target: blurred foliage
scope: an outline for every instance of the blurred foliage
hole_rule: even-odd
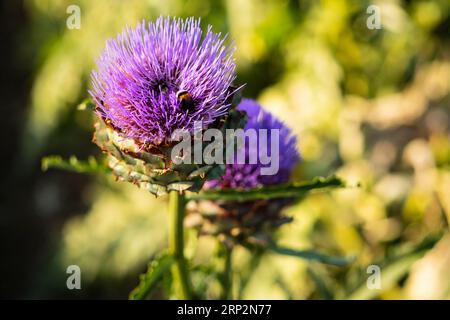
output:
[[[87,161],[81,161],[73,155],[67,160],[62,159],[62,157],[58,156],[47,156],[42,159],[41,164],[42,170],[46,171],[50,168],[55,168],[82,173],[93,173],[110,172],[110,170],[106,164],[99,163],[99,162],[94,156],[90,156]]]
[[[356,261],[348,267],[340,268],[273,254],[262,255],[241,247],[234,252],[235,296],[243,298],[292,299],[353,297],[391,299],[418,298],[450,298],[450,245],[448,231],[450,216],[450,2],[446,0],[374,1],[339,0],[308,1],[288,0],[225,0],[71,1],[29,0],[24,4],[32,27],[21,50],[35,50],[34,70],[27,124],[24,129],[21,155],[22,163],[36,163],[41,153],[76,154],[83,159],[94,150],[88,138],[93,130],[89,111],[77,111],[77,106],[87,95],[90,71],[106,39],[115,35],[127,24],[133,26],[142,19],[153,19],[161,14],[185,17],[192,15],[202,17],[202,25],[212,24],[215,31],[229,32],[237,47],[238,81],[246,84],[244,95],[256,99],[291,126],[299,138],[299,145],[304,161],[296,172],[295,181],[334,173],[353,184],[360,183],[362,187],[309,195],[301,202],[287,209],[286,214],[294,216],[294,222],[281,228],[277,235],[279,244],[297,248],[314,248],[340,256],[357,256]],[[40,297],[53,296],[61,292],[68,296],[123,297],[136,285],[137,276],[145,271],[148,260],[165,246],[165,203],[136,188],[94,176],[79,188],[78,193],[87,195],[88,209],[79,210],[65,222],[61,232],[56,234],[54,258],[41,269],[40,278],[27,294]],[[212,264],[215,242],[207,237],[199,239],[197,250],[193,244],[195,237],[189,237],[189,253],[194,264],[194,285],[209,297],[217,296],[218,284],[201,278]],[[84,290],[79,293],[64,291],[66,266],[77,263],[82,269]],[[368,276],[366,269],[371,264],[381,265],[383,281],[381,290],[360,293]],[[81,30],[66,29],[66,9],[69,4],[78,4],[81,9]],[[380,6],[382,29],[368,30],[366,8],[371,4]],[[434,247],[421,245],[429,235],[443,235]],[[402,260],[394,259],[405,247],[409,248]],[[161,297],[157,290],[151,297]]]

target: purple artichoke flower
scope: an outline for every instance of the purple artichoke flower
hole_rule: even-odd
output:
[[[270,137],[271,133],[270,129],[279,129],[279,169],[277,173],[273,175],[262,175],[261,170],[264,166],[258,158],[257,164],[249,164],[248,161],[244,164],[227,164],[224,174],[221,179],[210,181],[207,185],[208,188],[214,187],[227,188],[235,188],[248,189],[262,186],[280,184],[288,182],[292,171],[301,159],[296,147],[298,141],[290,129],[281,121],[268,112],[262,109],[260,105],[255,101],[248,99],[243,99],[238,106],[238,110],[246,111],[248,119],[244,130],[253,129],[267,129],[268,137],[267,141],[269,145],[266,150],[270,150]],[[240,151],[245,153],[245,158],[249,159],[250,152],[258,154],[259,150],[249,150],[248,143],[245,149]]]
[[[297,140],[290,129],[278,119],[268,112],[264,110],[253,100],[243,99],[236,109],[246,112],[248,120],[243,131],[253,129],[257,130],[266,129],[269,136],[262,141],[267,141],[268,146],[264,146],[258,135],[256,147],[251,148],[249,143],[239,150],[232,163],[226,164],[225,173],[221,178],[209,181],[203,187],[207,189],[215,188],[224,189],[228,188],[245,189],[287,183],[293,170],[300,161],[300,155],[296,148]],[[249,243],[265,245],[271,242],[271,231],[284,224],[291,222],[293,218],[282,215],[282,209],[293,202],[293,198],[279,198],[269,200],[239,201],[201,201],[189,203],[186,225],[198,229],[200,235],[215,235],[228,246],[232,246],[238,243]],[[259,156],[260,149],[265,147],[266,151],[271,149],[270,143],[272,134],[271,129],[277,129],[279,134],[273,142],[278,142],[278,158],[278,171],[272,175],[263,174],[262,169],[266,166]],[[238,163],[239,155],[246,159],[245,164]],[[252,164],[249,160],[256,155],[257,162]],[[273,159],[273,155],[269,152],[268,156]]]
[[[194,121],[202,121],[206,127],[220,117],[226,115],[230,107],[230,99],[234,92],[230,89],[235,76],[235,62],[233,57],[234,47],[225,45],[226,36],[222,37],[220,33],[213,33],[210,25],[204,34],[200,27],[200,19],[189,18],[185,20],[166,17],[159,17],[155,23],[142,21],[135,29],[128,27],[114,39],[108,40],[105,48],[97,61],[98,70],[91,73],[93,89],[90,94],[95,101],[97,112],[108,124],[125,137],[133,139],[141,145],[169,145],[172,132],[177,129],[185,129],[194,132]]]
[[[235,78],[234,46],[225,46],[226,36],[212,32],[210,25],[204,34],[200,28],[200,21],[193,18],[185,20],[161,17],[154,23],[141,22],[135,29],[128,28],[114,39],[107,41],[105,48],[97,61],[98,70],[91,73],[93,89],[89,92],[96,104],[96,111],[100,118],[95,125],[94,142],[108,155],[108,165],[119,180],[130,182],[158,196],[173,190],[180,191],[199,191],[206,180],[220,176],[223,170],[222,166],[218,164],[211,165],[204,163],[185,163],[179,164],[173,161],[172,152],[178,144],[177,129],[194,135],[199,129],[214,128],[223,131],[234,128],[241,128],[244,124],[245,114],[231,107],[235,102],[235,95],[240,88],[235,88],[232,84]],[[182,154],[188,158],[189,154]]]

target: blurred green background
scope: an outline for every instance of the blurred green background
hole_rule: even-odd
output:
[[[235,297],[258,299],[378,299],[450,298],[450,236],[448,232],[450,217],[450,2],[446,0],[421,1],[281,0],[222,0],[80,1],[10,0],[1,3],[2,65],[0,93],[2,100],[2,175],[0,182],[0,298],[126,298],[150,259],[166,245],[166,225],[165,198],[158,199],[137,188],[101,175],[83,175],[55,170],[42,173],[40,158],[47,154],[74,155],[81,159],[101,153],[91,142],[93,117],[91,113],[77,110],[77,106],[87,95],[90,71],[106,39],[116,35],[127,23],[132,26],[142,19],[152,20],[161,15],[202,17],[203,27],[212,23],[214,31],[231,34],[237,47],[238,83],[246,83],[244,95],[256,99],[292,127],[299,138],[299,145],[304,161],[295,174],[296,181],[336,173],[352,184],[361,183],[361,187],[311,195],[285,212],[294,217],[294,223],[281,227],[276,236],[280,243],[294,248],[313,248],[334,255],[356,255],[357,259],[350,267],[337,268],[269,254],[259,257],[243,249],[235,250]],[[211,265],[215,242],[205,237],[196,242],[190,237],[188,252],[197,265]],[[74,263],[82,269],[82,290],[66,290],[66,268]],[[66,28],[67,6],[77,4],[81,10],[81,30]],[[367,289],[367,267],[373,264],[381,266],[381,290]],[[370,4],[377,5],[381,13],[381,29],[369,30],[366,25],[369,15],[366,11]],[[195,284],[213,298],[217,290],[217,283],[194,273]],[[153,298],[165,297],[158,291]]]

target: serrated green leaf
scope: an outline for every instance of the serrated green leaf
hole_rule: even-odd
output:
[[[163,253],[156,258],[148,265],[148,269],[146,273],[140,276],[140,282],[136,288],[130,293],[129,298],[131,300],[142,300],[147,298],[151,293],[158,281],[162,279],[165,273],[169,271],[175,259],[168,253]]]
[[[42,158],[41,163],[41,167],[43,171],[47,171],[50,168],[54,168],[81,173],[101,173],[110,171],[110,169],[104,164],[100,162],[95,158],[91,156],[85,161],[79,160],[76,156],[71,156],[68,160],[64,160],[61,156],[53,155]]]
[[[231,189],[214,189],[202,192],[198,194],[191,194],[187,195],[186,199],[189,200],[238,201],[239,202],[256,200],[261,199],[270,199],[287,197],[291,197],[295,198],[303,195],[311,190],[327,188],[336,188],[345,187],[345,183],[339,178],[335,176],[332,176],[327,178],[318,177],[309,182],[287,184],[247,190]]]

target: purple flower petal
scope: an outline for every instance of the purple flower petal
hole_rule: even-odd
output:
[[[301,159],[296,147],[298,141],[290,129],[282,122],[267,111],[263,110],[261,106],[254,101],[249,99],[243,99],[237,108],[247,112],[248,120],[244,130],[253,129],[268,129],[268,142],[270,142],[270,129],[279,129],[279,169],[277,173],[273,175],[261,175],[261,168],[266,167],[259,161],[255,164],[239,164],[227,164],[225,172],[221,179],[212,181],[207,184],[207,188],[219,187],[222,188],[238,188],[247,189],[267,185],[274,185],[288,182],[292,171]],[[249,144],[246,142],[245,149],[240,151],[246,154],[247,161],[249,154],[255,152],[257,155],[259,150],[249,150]],[[258,148],[261,146],[259,141]],[[270,144],[267,149],[270,150]]]

